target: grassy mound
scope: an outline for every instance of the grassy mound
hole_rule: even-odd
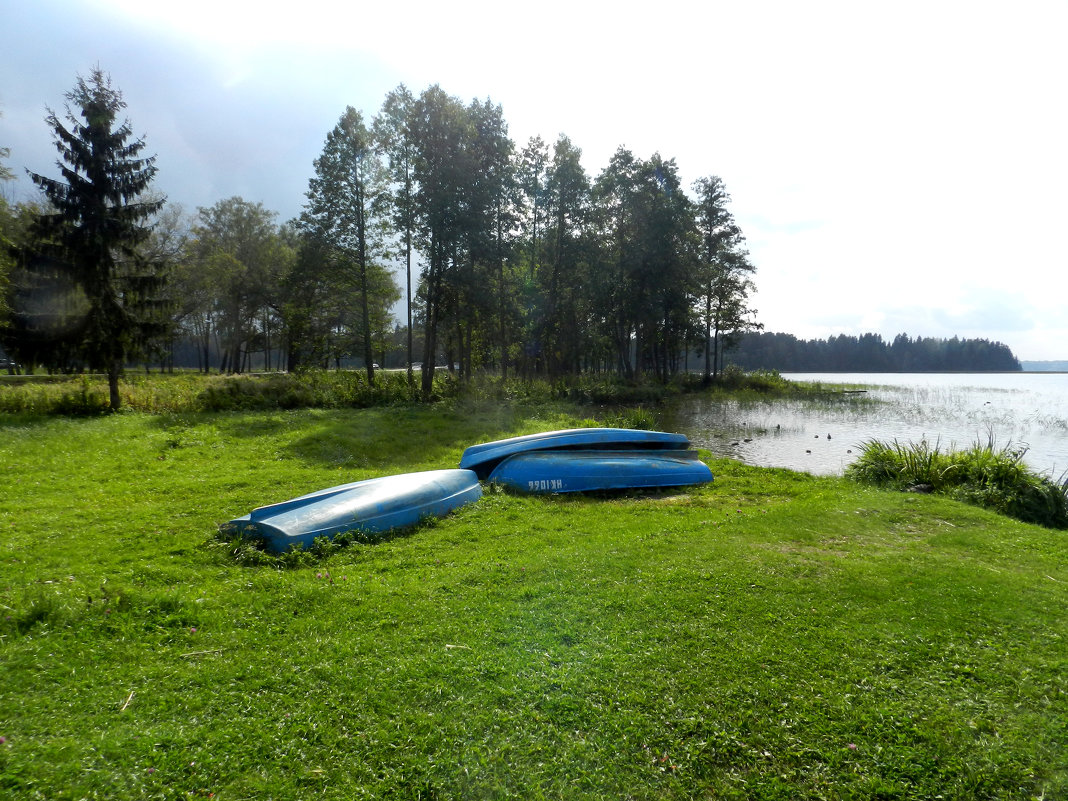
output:
[[[946,494],[957,499],[998,512],[1023,521],[1060,529],[1068,528],[1068,475],[1056,481],[1035,472],[1021,462],[1027,448],[1007,446],[999,447],[991,437],[986,443],[977,442],[967,450],[947,450],[924,439],[917,443],[887,442],[872,440],[862,444],[862,454],[846,471],[847,476],[863,483],[905,490],[920,490]]]

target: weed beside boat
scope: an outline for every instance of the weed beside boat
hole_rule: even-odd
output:
[[[933,444],[925,439],[905,444],[872,440],[863,443],[861,456],[845,470],[846,476],[863,483],[903,490],[939,492],[980,507],[990,509],[1022,521],[1060,529],[1068,528],[1068,473],[1057,480],[1036,473],[1021,462],[1028,448],[1010,443],[999,448],[991,436],[985,444],[978,441],[966,450],[943,449],[937,440]]]

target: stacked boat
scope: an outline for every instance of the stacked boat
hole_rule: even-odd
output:
[[[482,497],[480,479],[518,492],[538,494],[681,487],[711,482],[712,475],[683,434],[615,428],[585,428],[546,432],[474,445],[464,450],[459,468],[388,476],[341,485],[257,509],[224,525],[230,530],[263,541],[268,550],[278,552],[311,545],[317,537],[331,538],[341,533],[354,531],[377,534],[411,526],[427,518],[441,516]]]
[[[460,467],[471,469],[482,479],[520,492],[539,493],[558,493],[632,489],[663,488],[705,483],[713,479],[710,470],[689,447],[689,440],[683,434],[615,428],[588,428],[555,431],[518,437],[472,446],[466,449],[460,461]]]

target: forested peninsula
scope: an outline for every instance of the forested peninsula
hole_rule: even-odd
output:
[[[982,339],[911,337],[900,333],[889,343],[878,334],[870,333],[859,336],[841,335],[824,339],[802,340],[790,334],[782,333],[752,332],[741,335],[729,357],[731,362],[746,370],[775,370],[791,372],[983,372],[1020,371],[1022,366],[1007,345]]]

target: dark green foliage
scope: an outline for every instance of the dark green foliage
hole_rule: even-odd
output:
[[[732,364],[723,369],[716,377],[713,383],[713,387],[732,391],[745,390],[768,394],[776,394],[797,393],[801,388],[785,379],[775,370],[756,370],[752,372],[746,372]]]
[[[592,185],[581,164],[581,150],[562,134],[551,151],[537,136],[517,155],[500,107],[487,100],[465,104],[433,85],[415,99],[403,86],[389,96],[374,129],[390,159],[391,213],[397,252],[408,260],[413,245],[422,254],[423,273],[412,324],[424,328],[423,371],[427,382],[441,356],[468,381],[481,369],[556,377],[588,371],[618,372],[631,379],[647,374],[662,382],[680,373],[687,351],[729,347],[733,333],[751,325],[744,299],[753,288],[738,226],[712,221],[709,235],[719,244],[701,251],[697,227],[697,209],[683,190],[676,161],[655,154],[644,160],[622,147]],[[704,337],[702,320],[711,321],[716,336]],[[705,298],[703,319],[696,301]]]
[[[388,269],[382,266],[383,254],[379,232],[385,222],[387,191],[385,170],[361,114],[349,106],[335,127],[329,132],[320,157],[314,161],[315,175],[310,181],[305,208],[300,220],[303,239],[299,275],[287,285],[299,296],[306,285],[324,288],[325,314],[319,304],[289,304],[291,318],[303,314],[309,318],[305,326],[290,325],[290,356],[304,350],[314,357],[317,337],[332,339],[335,357],[356,353],[362,356],[368,382],[374,383],[374,352],[389,330],[389,308],[399,296]],[[291,357],[290,369],[297,367]]]
[[[72,371],[84,365],[83,339],[89,307],[85,293],[73,278],[68,263],[41,253],[37,222],[47,210],[41,203],[22,203],[10,208],[0,200],[0,234],[4,241],[0,254],[0,263],[7,259],[8,279],[0,306],[7,305],[8,313],[0,318],[0,340],[8,356],[29,369],[41,363],[56,371]]]
[[[112,88],[110,79],[97,67],[87,80],[81,78],[66,99],[77,108],[81,122],[68,104],[66,117],[69,128],[51,111],[47,118],[63,162],[60,166],[62,180],[30,173],[33,180],[43,191],[53,209],[39,218],[37,252],[24,254],[24,267],[31,272],[40,268],[65,274],[71,285],[83,293],[87,308],[80,336],[88,366],[108,371],[111,409],[116,410],[122,404],[117,381],[127,359],[137,354],[151,339],[166,330],[165,308],[158,298],[164,278],[143,257],[138,247],[150,236],[144,222],[161,208],[163,200],[144,200],[144,194],[156,172],[155,157],[140,157],[145,145],[143,140],[128,141],[133,133],[127,121],[116,127],[116,116],[125,106],[121,93]]]
[[[693,187],[697,195],[697,226],[700,239],[699,257],[700,273],[700,288],[697,294],[701,307],[704,338],[704,375],[706,382],[718,375],[722,365],[722,357],[726,350],[735,345],[742,333],[762,327],[751,319],[754,312],[747,306],[749,294],[756,289],[751,277],[755,270],[744,248],[744,238],[739,227],[726,207],[730,199],[722,180],[717,176],[697,180]]]
[[[466,344],[461,341],[448,348],[447,337],[454,333],[457,338],[472,335],[471,329],[464,330],[464,323],[471,322],[467,316],[485,301],[475,294],[486,286],[476,280],[474,255],[470,249],[476,229],[478,207],[468,205],[469,200],[479,197],[475,190],[477,180],[474,120],[462,103],[435,85],[423,91],[411,109],[411,130],[415,147],[412,175],[415,183],[414,204],[418,245],[424,256],[421,292],[425,340],[422,368],[422,389],[425,395],[431,391],[438,352],[447,349],[450,363],[457,347],[462,352]]]
[[[538,263],[531,271],[532,281],[540,298],[537,315],[528,325],[538,346],[528,357],[551,376],[579,373],[584,357],[589,357],[594,341],[591,318],[592,300],[590,291],[594,285],[592,231],[590,225],[591,203],[590,182],[581,164],[581,150],[562,134],[554,146],[552,159],[544,176],[545,183],[534,202],[542,203],[545,219]],[[538,154],[532,150],[528,155],[533,161],[528,167],[536,171]],[[542,209],[534,209],[535,216]]]
[[[16,252],[16,246],[14,241],[16,213],[5,197],[0,192],[0,332],[4,328],[7,316],[10,310],[8,302],[8,290],[11,272],[14,266],[14,257]],[[4,187],[3,182],[13,179],[15,174],[1,161],[10,155],[10,148],[0,147],[0,188]]]
[[[764,369],[810,372],[897,372],[1018,371],[1021,365],[1006,345],[982,339],[945,339],[925,337],[910,338],[907,334],[898,334],[892,342],[886,342],[880,335],[869,333],[858,337],[842,335],[824,340],[800,340],[791,334],[750,332],[742,335],[732,356],[732,361],[747,370]]]
[[[998,448],[992,438],[986,443],[976,442],[969,450],[955,451],[942,449],[937,441],[933,444],[924,439],[917,443],[902,444],[895,440],[890,443],[874,440],[864,443],[861,456],[845,470],[847,476],[864,483],[894,488],[936,492],[1028,522],[1061,529],[1068,528],[1068,475],[1057,481],[1038,474],[1022,463],[1026,448],[1009,445]]]
[[[646,160],[637,158],[628,149],[618,149],[593,186],[594,214],[601,243],[593,313],[600,332],[612,346],[612,361],[619,371],[631,378],[650,372],[661,381],[679,372],[679,359],[691,338],[693,301],[698,286],[696,229],[693,205],[682,190],[676,163],[657,154]]]
[[[56,414],[71,416],[91,416],[104,413],[109,409],[107,396],[102,392],[94,391],[88,377],[82,375],[75,384],[76,388],[62,393],[52,411]]]
[[[243,373],[253,350],[271,351],[272,334],[279,339],[282,326],[278,311],[283,308],[282,286],[295,258],[293,245],[275,223],[276,212],[236,196],[218,202],[211,207],[199,209],[190,249],[191,257],[181,272],[184,295],[194,301],[188,310],[188,322],[206,353],[213,338],[221,344],[220,372]],[[201,367],[208,368],[206,355]]]

